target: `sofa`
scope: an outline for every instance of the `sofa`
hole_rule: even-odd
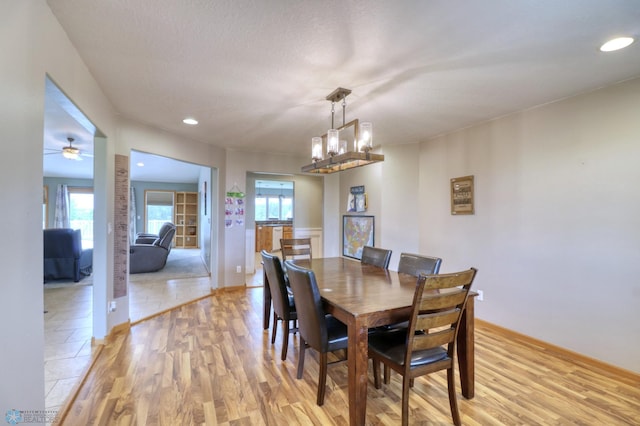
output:
[[[173,240],[176,230],[176,226],[169,222],[167,228],[164,233],[156,238],[150,243],[137,243],[130,246],[130,255],[129,270],[130,274],[150,272],[154,272],[164,268],[169,254],[171,250]],[[135,241],[150,241],[151,237],[144,237],[148,239],[138,239]]]
[[[82,249],[82,244],[81,231],[67,228],[43,229],[44,255],[44,283],[51,280],[68,279],[73,279],[74,282],[78,282],[85,276],[92,274],[92,249]]]

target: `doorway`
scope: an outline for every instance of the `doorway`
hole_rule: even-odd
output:
[[[106,145],[105,137],[48,76],[45,80],[45,96],[42,167],[43,185],[46,189],[43,195],[43,228],[53,227],[56,207],[57,185],[65,185],[68,189],[69,224],[62,226],[81,230],[83,250],[92,249],[91,263],[95,272],[76,283],[72,280],[48,283],[43,286],[45,309],[44,317],[45,343],[44,361],[45,379],[45,405],[47,409],[61,405],[68,395],[70,383],[75,383],[92,357],[92,337],[106,335],[106,312],[101,316],[95,309],[96,302],[102,306],[100,293],[106,293],[106,277],[94,278],[96,270],[103,272],[106,268],[106,258],[100,255],[106,252],[106,238],[99,230],[106,229],[106,216],[100,213],[93,215],[106,198],[104,189],[104,178],[95,179],[96,159],[104,160],[104,150],[97,154],[96,147]],[[105,239],[97,247],[97,256],[94,237]]]

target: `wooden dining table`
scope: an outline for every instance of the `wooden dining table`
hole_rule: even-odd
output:
[[[315,258],[311,260],[294,260],[296,264],[313,270],[326,310],[348,326],[348,375],[349,417],[351,425],[365,425],[368,376],[368,329],[404,321],[409,318],[416,284],[416,277],[410,275],[387,270],[344,257],[334,258]],[[457,338],[457,352],[462,394],[467,400],[474,397],[474,299],[475,293],[471,292],[462,319]],[[271,307],[271,299],[266,274],[264,280],[264,313],[263,322],[264,328],[268,330]]]

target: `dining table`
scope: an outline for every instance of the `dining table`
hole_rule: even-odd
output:
[[[368,329],[406,321],[410,316],[417,279],[411,275],[397,272],[366,264],[354,259],[343,257],[332,257],[294,260],[295,264],[313,270],[326,312],[331,314],[346,325],[348,329],[348,383],[349,421],[350,425],[365,425],[368,376]],[[474,397],[474,297],[478,294],[470,291],[457,336],[457,353],[462,395],[469,400]],[[263,327],[268,330],[271,310],[271,298],[267,278],[265,273],[263,298],[264,306]]]

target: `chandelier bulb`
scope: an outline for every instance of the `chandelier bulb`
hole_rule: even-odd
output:
[[[312,159],[314,162],[321,161],[323,158],[322,150],[323,146],[321,137],[313,137],[312,140]]]
[[[338,153],[339,145],[339,131],[335,129],[330,129],[327,133],[327,154],[332,157]]]
[[[361,122],[359,132],[360,137],[359,146],[359,150],[362,151],[367,152],[373,148],[372,137],[372,122]]]

